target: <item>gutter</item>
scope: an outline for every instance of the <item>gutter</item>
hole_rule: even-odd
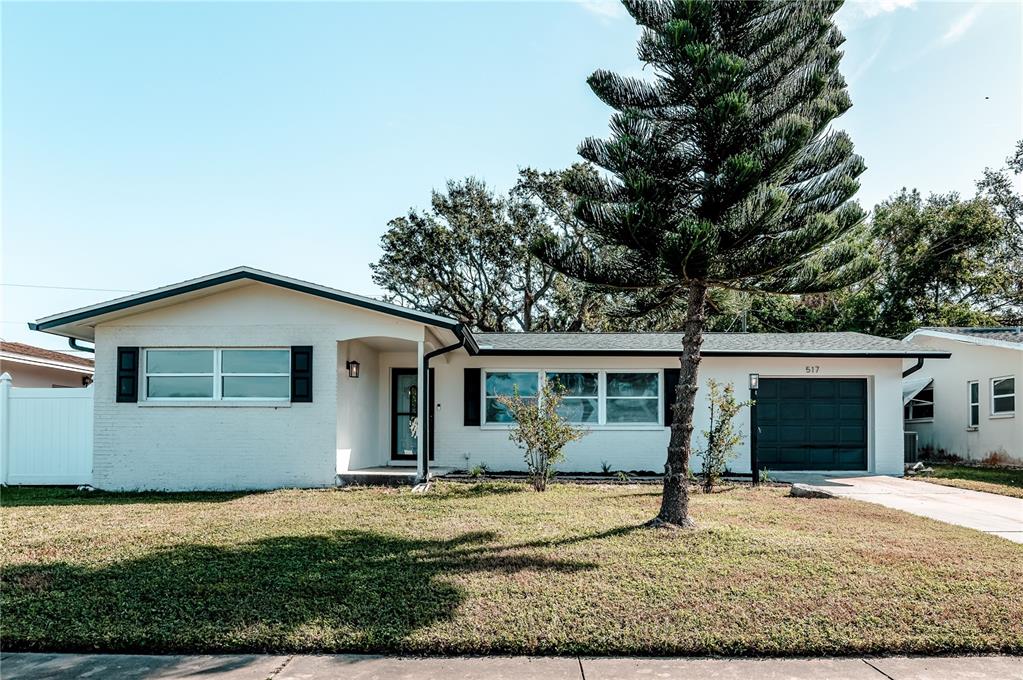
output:
[[[433,409],[433,396],[430,392],[429,365],[431,359],[458,349],[464,347],[471,352],[468,342],[475,347],[475,341],[463,324],[459,324],[452,330],[458,339],[457,343],[441,348],[425,354],[422,361],[422,370],[423,378],[426,383],[422,388],[429,402],[424,413],[425,422],[420,424],[419,436],[424,437],[423,444],[424,457],[422,478],[418,482],[422,484],[429,483],[429,473],[430,457],[432,452],[431,441],[431,416]]]
[[[78,340],[75,338],[69,338],[69,345],[73,350],[96,354],[95,353],[95,349],[93,346],[92,348],[84,346],[78,344]]]
[[[914,373],[918,371],[923,367],[925,358],[921,356],[917,357],[917,361],[915,365],[907,369],[902,372],[902,377],[905,378]]]

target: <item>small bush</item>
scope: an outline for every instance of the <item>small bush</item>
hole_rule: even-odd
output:
[[[706,445],[700,452],[702,459],[703,488],[706,493],[710,493],[720,482],[727,469],[728,462],[736,455],[736,447],[742,441],[742,436],[735,432],[733,420],[742,408],[751,405],[750,401],[738,402],[734,394],[734,385],[730,383],[723,385],[712,379],[708,381],[709,394],[710,424],[709,429],[702,432]]]
[[[545,381],[541,386],[538,398],[522,399],[516,390],[512,397],[498,397],[498,401],[508,409],[515,419],[515,424],[509,432],[509,438],[524,450],[524,458],[527,465],[529,478],[536,491],[545,491],[548,483],[555,473],[554,466],[564,458],[563,448],[569,443],[585,436],[586,432],[565,420],[557,411],[562,401],[563,389],[557,381]]]
[[[611,464],[605,460],[601,462],[601,467],[602,473],[606,475],[610,474],[611,470]]]
[[[485,462],[481,462],[481,463],[471,468],[468,475],[474,479],[484,479],[489,472],[489,470]]]

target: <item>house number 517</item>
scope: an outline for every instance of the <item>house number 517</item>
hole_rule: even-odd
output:
[[[820,369],[820,365],[815,365],[811,366],[809,365],[804,367],[807,374],[815,374],[819,373]]]

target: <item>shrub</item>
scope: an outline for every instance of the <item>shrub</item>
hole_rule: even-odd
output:
[[[610,474],[611,470],[611,466],[609,462],[605,460],[601,462],[601,469],[603,474],[606,475]]]
[[[489,471],[486,463],[482,462],[481,463],[471,468],[469,472],[470,477],[474,479],[481,479],[485,477]]]
[[[708,380],[710,419],[709,429],[702,432],[706,445],[700,452],[702,457],[703,489],[708,493],[719,484],[729,462],[736,454],[735,448],[743,438],[735,432],[733,421],[735,417],[743,407],[750,405],[750,401],[740,402],[735,399],[733,384],[729,383],[723,385],[714,380]]]
[[[564,458],[563,448],[569,443],[585,436],[586,432],[563,419],[558,412],[562,399],[563,389],[556,381],[544,381],[537,398],[520,398],[517,389],[512,397],[499,397],[498,401],[508,409],[515,419],[515,424],[509,432],[509,438],[524,450],[524,459],[527,465],[529,478],[536,491],[544,491],[555,470],[554,466]]]

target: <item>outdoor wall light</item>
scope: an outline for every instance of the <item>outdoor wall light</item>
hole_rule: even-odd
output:
[[[358,361],[346,361],[346,366],[348,373],[349,378],[359,378],[360,365]]]
[[[755,373],[751,373],[749,376],[749,388],[752,390],[757,390],[759,387],[759,374]]]

